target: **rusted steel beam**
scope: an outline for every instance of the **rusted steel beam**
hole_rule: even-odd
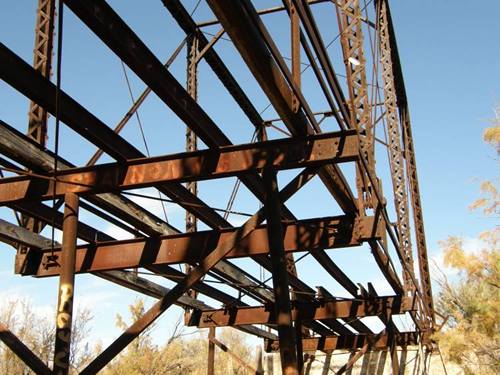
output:
[[[359,0],[338,0],[336,8],[342,49],[346,68],[349,97],[349,104],[351,127],[357,129],[360,139],[361,157],[365,158],[366,163],[372,174],[375,174],[374,145],[374,131],[371,116],[372,109],[368,94],[368,86],[366,74],[366,62],[363,45],[364,41],[362,29],[362,15]],[[358,192],[358,203],[363,212],[368,208],[373,208],[374,202],[370,181],[363,169],[358,165],[356,169],[356,184]]]
[[[65,197],[65,203],[62,240],[62,247],[60,261],[61,267],[57,308],[56,325],[55,344],[53,366],[54,374],[67,375],[69,372],[73,313],[73,305],[75,270],[77,231],[78,219],[79,199],[77,195],[69,193]]]
[[[258,112],[232,74],[214,49],[210,48],[206,52],[203,57],[208,64],[246,115],[252,124],[258,129],[264,121]],[[163,0],[163,4],[169,11],[187,35],[196,35],[199,41],[199,47],[204,49],[209,45],[209,41],[197,26],[193,19],[179,0]]]
[[[43,361],[38,358],[29,348],[10,331],[6,325],[0,322],[0,340],[11,350],[32,370],[37,374],[44,375],[51,375],[52,372]]]
[[[215,327],[211,327],[209,330],[208,339],[208,349],[207,368],[207,375],[215,375],[215,340]]]
[[[122,350],[129,344],[142,332],[148,327],[165,311],[181,297],[185,292],[193,287],[211,269],[220,261],[244,239],[264,220],[264,216],[261,210],[249,219],[235,232],[225,241],[218,246],[212,251],[173,288],[147,311],[144,315],[133,324],[85,368],[81,373],[83,375],[93,374],[100,370],[108,363]]]
[[[60,109],[60,120],[66,124],[72,124],[72,129],[76,131],[93,143],[104,150],[112,157],[119,160],[123,160],[122,154],[128,151],[135,153],[135,148],[119,137],[108,127],[82,107],[62,90],[59,91]],[[0,78],[51,113],[55,115],[56,109],[55,103],[56,91],[56,86],[47,79],[38,73],[27,63],[11,51],[2,43],[0,43],[0,60],[2,64],[2,68],[0,71]],[[101,125],[89,132],[89,126],[94,123],[98,123]]]
[[[344,324],[350,326],[355,329],[355,330],[361,334],[370,334],[373,332],[360,320],[356,319],[354,320],[352,319],[347,322]],[[318,297],[319,299],[323,299],[331,301],[333,301],[337,299],[339,299],[334,296],[327,290],[323,287],[319,286],[318,288],[317,286],[318,292]],[[351,331],[346,335],[352,335]],[[355,298],[358,295],[354,295]],[[348,328],[344,326],[346,329]]]
[[[404,290],[401,282],[396,272],[391,263],[388,255],[386,250],[382,248],[381,244],[376,241],[368,241],[373,255],[381,271],[384,275],[389,284],[392,288],[396,294],[402,295]]]
[[[313,131],[302,111],[294,112],[292,106],[293,92],[289,87],[286,79],[277,65],[260,32],[253,20],[258,16],[250,2],[236,2],[225,0],[208,0],[209,5],[221,22],[228,35],[235,41],[235,45],[258,82],[289,130],[295,135],[303,135],[312,133]],[[346,181],[338,168],[332,165],[319,173],[329,190],[337,200],[344,211],[349,212],[356,212],[356,206],[353,196]]]
[[[319,250],[311,253],[312,255],[317,262],[345,289],[353,296],[357,296],[358,292],[358,287],[349,278],[335,263],[329,256],[325,251]]]
[[[32,165],[43,171],[52,170],[53,156],[39,149],[38,145],[34,145],[21,134],[4,123],[0,123],[0,133],[6,135],[0,138],[0,147],[2,152],[20,161],[25,165]],[[124,210],[127,214],[124,219],[129,222],[128,216],[134,217],[133,225],[139,227],[154,228],[153,233],[178,233],[160,225],[161,219],[155,220],[154,216],[141,209],[133,202],[135,209],[129,209],[129,205],[120,204],[122,200],[129,201],[125,198],[110,194],[101,194],[96,196],[88,197],[88,199],[102,197],[101,205],[109,201],[110,211],[120,214]],[[268,301],[273,295],[264,289],[256,288],[257,284],[244,275],[240,269],[226,261],[222,261],[214,267],[214,271],[222,275],[237,285],[239,289],[245,290],[259,301]],[[280,194],[283,201],[287,200],[316,175],[316,168],[306,168],[284,187]],[[102,237],[97,231],[81,238],[91,242]],[[328,330],[312,323],[315,331],[321,334],[329,334]],[[219,216],[214,217],[220,217],[220,221],[214,222],[220,226],[231,227],[228,223]],[[61,167],[72,166],[60,159],[57,165]],[[40,218],[50,223],[50,216]],[[266,267],[267,258],[263,257],[262,262]],[[116,207],[121,208],[118,212]],[[124,218],[123,214],[118,217]],[[83,228],[81,224],[79,230]]]
[[[339,22],[339,30],[341,39],[341,43],[347,75],[347,82],[349,90],[350,101],[349,106],[351,117],[351,126],[360,132],[361,142],[361,148],[363,151],[363,155],[369,162],[370,167],[373,160],[373,132],[371,120],[371,105],[368,95],[368,86],[366,74],[366,62],[363,45],[364,41],[361,22],[362,22],[362,15],[359,0],[338,0],[336,6]]]
[[[265,15],[284,11],[286,10],[286,6],[278,6],[274,7],[265,9],[257,10],[257,14],[260,15]],[[198,23],[197,26],[201,28],[209,26],[216,25],[220,23],[219,20],[212,20],[210,21],[206,21]],[[331,2],[331,0],[308,0],[308,4],[312,5],[325,2]]]
[[[50,79],[52,64],[52,56],[55,14],[55,0],[39,0],[36,17],[33,68],[45,77]],[[47,136],[47,123],[48,115],[46,110],[31,100],[28,115],[28,129],[27,136],[32,139],[43,147],[45,147]],[[31,249],[20,246],[17,253],[15,265],[16,269],[22,269],[25,264],[25,258]],[[22,215],[21,220],[24,226],[35,232],[40,232],[42,228],[41,224],[32,218]]]
[[[33,61],[33,68],[45,77],[50,79],[52,64],[53,37],[55,14],[55,0],[39,0],[38,4],[35,31],[34,56]],[[47,133],[47,111],[36,103],[32,101],[30,105],[29,113],[28,136],[43,146],[45,146]]]
[[[292,308],[291,314],[294,321],[300,316],[303,319],[309,319],[320,320],[338,318],[349,318],[397,314],[401,314],[407,311],[412,311],[416,309],[413,298],[409,297],[382,297],[365,300],[358,299],[354,300],[340,300],[328,302],[320,301],[305,303],[296,302]],[[193,319],[190,324],[201,328],[225,326],[234,326],[242,324],[276,324],[276,319],[275,312],[271,308],[263,306],[257,307],[247,307],[231,308],[209,311],[203,311],[197,319]]]
[[[395,91],[397,83],[394,76],[391,57],[391,48],[389,37],[387,19],[387,2],[380,2],[379,16],[379,39],[380,59],[382,70],[381,74],[383,79],[384,87],[384,100],[387,111],[386,115],[389,141],[389,155],[392,181],[394,193],[394,203],[397,219],[397,231],[399,242],[402,259],[403,265],[403,280],[405,292],[413,291],[417,286],[412,284],[415,279],[411,238],[410,215],[406,183],[404,151],[402,148],[402,142]]]
[[[296,349],[296,338],[291,316],[291,307],[288,275],[284,244],[285,235],[282,226],[281,218],[279,192],[275,169],[268,165],[263,172],[263,177],[266,193],[266,198],[264,208],[266,214],[268,243],[269,247],[272,266],[272,272],[273,290],[275,298],[274,309],[278,334],[280,341],[280,354],[283,375],[298,375],[299,371],[299,364]]]
[[[0,219],[0,238],[6,240],[10,242],[15,242],[29,247],[32,243],[38,239],[38,234],[20,227],[2,219]],[[47,248],[51,246],[51,241],[47,239],[39,244],[42,246],[39,248]]]
[[[175,264],[184,263],[195,264],[213,249],[221,244],[236,233],[238,229],[229,229],[221,232],[215,231],[203,231],[145,239],[137,239],[103,242],[87,245],[81,245],[77,247],[76,272],[92,272],[101,270],[120,269],[166,264]],[[359,236],[356,232],[352,218],[345,216],[306,220],[289,223],[283,223],[284,239],[283,244],[285,252],[308,251],[314,251],[318,249],[347,247],[360,245]],[[229,252],[225,255],[225,259],[269,254],[270,250],[268,243],[267,226],[263,225],[258,227]],[[49,276],[58,274],[61,268],[55,265],[46,269],[47,257],[54,255],[60,256],[60,249],[56,247],[53,251],[49,249],[42,251],[42,257],[37,272],[37,276]],[[376,225],[372,217],[365,217],[366,229],[371,225]],[[379,223],[379,235],[382,229]]]
[[[167,233],[176,232],[176,229],[162,220],[158,217],[147,211],[134,202],[122,196],[109,193],[86,197],[92,203],[116,216],[140,230],[149,235],[165,234]],[[51,172],[53,169],[55,156],[48,150],[41,149],[39,145],[9,125],[0,120],[0,152],[4,155],[18,162],[29,169],[39,172]],[[64,170],[69,169],[75,166],[60,157],[58,159],[58,169]],[[50,224],[51,220],[46,221]]]
[[[300,89],[301,87],[301,73],[300,38],[300,20],[295,9],[291,0],[288,0],[290,7],[290,22],[291,44],[292,74],[295,85]],[[299,109],[298,103],[294,103],[292,107],[295,111]],[[296,101],[296,97],[294,100]]]
[[[279,169],[314,166],[325,163],[353,161],[357,156],[357,137],[353,132],[328,133],[296,139],[292,138],[241,145],[224,147],[219,150],[204,150],[160,157],[140,159],[124,162],[72,169],[60,172],[56,177],[56,190],[53,180],[36,181],[39,177],[13,177],[0,180],[0,204],[11,203],[28,199],[47,199],[56,196],[61,196],[66,193],[97,193],[151,186],[167,182],[192,181],[225,177],[258,171],[266,166],[271,165]]]
[[[186,48],[187,52],[186,61],[186,89],[189,95],[196,101],[198,96],[198,56],[200,52],[199,49],[199,39],[193,34],[187,36],[187,44]],[[192,152],[197,150],[197,137],[195,132],[187,126],[186,129],[186,152]],[[191,212],[186,210],[185,217],[185,231],[188,232],[197,232],[197,217]],[[197,181],[190,181],[185,184],[187,190],[192,194],[197,196],[198,190],[198,186]],[[213,373],[213,356],[211,357],[209,352],[208,367],[208,374]],[[196,290],[188,290],[186,294],[191,297],[196,298],[197,294]],[[189,272],[191,268],[190,264],[185,264],[185,274]],[[185,310],[184,317],[186,321],[189,310]]]
[[[121,160],[144,157],[140,151],[115,133],[101,121],[61,90],[60,95],[60,118],[64,123],[116,159]],[[23,94],[40,104],[51,113],[55,114],[55,102],[50,98],[55,98],[56,88],[52,83],[35,72],[31,66],[25,62],[6,47],[0,43],[0,60],[4,68],[0,72],[0,77]],[[227,226],[222,218],[207,206],[204,202],[192,195],[189,191],[179,184],[166,184],[157,188],[171,198],[177,200],[181,206],[188,210],[196,212],[197,217],[212,226],[217,225]]]
[[[297,0],[292,0],[294,4],[302,23],[325,74],[330,88],[337,102],[341,114],[346,123],[350,123],[350,115],[348,111],[342,89],[338,81],[327,51],[309,5],[305,2]]]
[[[377,1],[376,4],[379,8],[380,12],[385,11],[385,15],[380,14],[381,19],[383,17],[387,27],[386,31],[390,48],[390,55],[394,78],[396,81],[395,90],[396,100],[399,112],[400,120],[403,131],[403,142],[407,171],[407,175],[409,179],[410,191],[417,247],[421,289],[428,311],[430,315],[431,325],[435,324],[435,318],[429,269],[423,216],[421,200],[418,179],[415,153],[411,125],[409,110],[401,64],[399,57],[397,44],[389,4],[384,0],[385,7],[381,8],[382,1]]]
[[[165,295],[170,289],[166,288],[128,271],[113,270],[115,271],[103,271],[93,273],[94,275],[127,288],[154,298],[158,299]],[[30,231],[25,228],[16,226],[10,223],[0,222],[0,240],[7,240],[6,243],[12,242],[15,246],[16,244],[23,243],[30,247],[40,249],[45,248],[51,244],[51,240]],[[213,309],[212,307],[199,300],[187,296],[183,296],[178,299],[176,304],[182,307],[200,310]],[[192,288],[199,288],[200,293],[205,293],[224,303],[234,304],[235,298],[228,296],[221,299],[221,295],[225,293],[220,292],[214,295],[212,286],[198,284]],[[253,326],[241,326],[235,328],[244,332],[272,340],[278,338],[273,334]],[[178,274],[183,274],[179,271],[174,274],[178,281]],[[158,272],[165,273],[164,269],[157,269]],[[55,246],[61,246],[56,241]]]

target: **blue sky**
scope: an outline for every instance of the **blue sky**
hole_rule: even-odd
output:
[[[498,18],[500,3],[495,0],[482,0],[480,10],[476,2],[465,1],[423,0],[418,2],[392,1],[392,10],[410,106],[429,253],[432,257],[439,254],[438,242],[453,234],[473,239],[482,231],[494,225],[492,221],[468,210],[468,205],[479,196],[479,181],[498,177],[498,167],[493,150],[482,142],[482,132],[493,116],[493,106],[500,101],[500,53],[494,43],[500,32]],[[65,10],[64,25],[62,88],[112,128],[131,105],[120,62],[70,11]],[[159,1],[141,2],[140,13],[136,1],[109,1],[114,8],[163,62],[184,36]],[[94,309],[97,337],[107,342],[118,332],[111,329],[115,312],[123,312],[136,295],[91,276],[78,276],[76,301]],[[249,142],[252,136],[252,126],[230,99],[205,63],[200,66],[199,100],[208,113],[235,143]],[[151,95],[139,111],[151,152],[156,155],[183,151],[184,129],[180,120],[155,96]],[[56,297],[56,279],[38,280],[13,275],[14,250],[0,243],[0,298],[11,295],[29,296],[35,305],[49,314]],[[33,32],[36,1],[8,2],[0,16],[0,41],[27,61],[32,62]],[[339,211],[319,182],[315,180],[288,203],[299,218],[332,215]],[[217,51],[236,72],[237,78],[259,111],[267,107],[267,100],[229,41],[221,39],[216,46]],[[28,105],[26,98],[4,83],[0,81],[0,119],[22,131],[26,130]],[[366,248],[329,252],[340,265],[347,268],[360,267],[358,272],[348,272],[358,283],[382,277],[373,271],[374,263]],[[64,126],[61,130],[60,154],[79,166],[84,164],[96,150]],[[200,196],[213,206],[224,207],[234,180],[225,180],[200,183]],[[322,285],[338,291],[336,284],[307,256],[300,264],[299,272],[311,286]],[[332,5],[317,5],[316,16],[326,42],[334,38],[338,31]],[[315,111],[326,109],[326,103],[317,94],[310,70],[303,75],[305,96],[310,99]],[[274,15],[264,18],[275,40],[287,41],[287,33],[283,16]],[[233,209],[252,213],[259,208],[257,203],[243,187]],[[122,135],[144,151],[136,120],[133,119]],[[180,82],[185,82],[185,56],[183,52],[170,69]],[[180,229],[183,224],[183,211],[167,203],[168,219]],[[124,234],[85,213],[84,220],[113,235],[119,236]],[[199,21],[213,18],[204,1],[193,16]],[[338,72],[343,74],[337,41],[329,50]],[[142,92],[144,85],[128,70],[135,97]],[[161,321],[167,327],[181,312],[174,308]],[[141,199],[141,203],[162,216],[159,204]],[[271,7],[280,1],[253,1],[257,8]],[[0,207],[0,216],[13,221],[10,210]],[[295,172],[282,172],[281,185],[294,176]],[[276,114],[270,108],[262,113],[265,119],[275,118]],[[196,0],[182,1],[188,10],[193,10]],[[53,125],[49,131],[49,147],[53,147]],[[249,261],[242,260],[235,263],[245,267],[253,267]],[[231,216],[232,224],[241,224],[241,217]],[[334,130],[333,122],[325,121],[325,129]],[[283,46],[281,52],[289,57],[289,47]],[[378,165],[383,176],[384,167],[382,158]],[[343,169],[349,177],[352,171],[346,165]],[[206,30],[214,34],[219,28],[211,27]],[[387,180],[384,191],[392,189]],[[159,283],[172,285],[156,278]]]

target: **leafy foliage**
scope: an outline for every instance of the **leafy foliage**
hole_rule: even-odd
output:
[[[194,337],[189,337],[181,327],[182,322],[180,318],[162,345],[156,345],[152,339],[152,333],[156,327],[151,327],[130,344],[127,349],[123,352],[103,370],[103,375],[117,375],[121,374],[140,375],[161,375],[165,374],[174,375],[188,374],[199,375],[206,374],[208,350],[208,344],[206,332],[200,332]],[[223,329],[218,335],[220,340],[226,344],[236,355],[248,363],[254,363],[250,347],[248,346],[242,333],[231,329]],[[235,361],[226,353],[216,350],[215,369],[216,374],[246,374],[245,369],[242,365]],[[131,321],[135,322],[146,312],[143,300],[137,299],[129,308]],[[125,329],[128,325],[121,316],[117,314],[116,325],[121,329]]]
[[[453,362],[460,364],[468,374],[496,374],[500,365],[500,337],[499,328],[500,306],[500,255],[498,247],[498,231],[494,230],[483,234],[485,246],[478,254],[467,254],[463,248],[463,242],[460,238],[452,237],[442,243],[445,254],[445,264],[459,271],[460,280],[451,284],[443,274],[443,278],[437,304],[438,311],[444,316],[448,317],[446,327],[436,335],[441,348]]]
[[[100,373],[107,375],[161,375],[165,374],[174,375],[188,374],[201,375],[206,373],[208,350],[208,341],[205,332],[195,332],[195,337],[189,337],[182,327],[180,318],[160,345],[155,344],[152,334],[157,332],[154,325],[144,332],[135,340]],[[0,308],[0,321],[5,324],[45,363],[51,368],[53,356],[55,328],[55,320],[37,313],[29,301],[25,299],[14,299],[5,302]],[[75,315],[72,333],[71,374],[78,374],[103,348],[98,345],[91,348],[86,340],[90,330],[90,324],[93,318],[88,309],[79,309]],[[253,364],[254,360],[251,347],[247,344],[245,335],[233,329],[219,329],[217,333],[218,339],[246,363]],[[0,343],[0,374],[33,374],[25,364],[11,351]],[[247,369],[224,351],[216,349],[215,370],[217,374],[247,374]],[[142,299],[138,299],[129,306],[130,321],[134,322],[144,315],[146,308]],[[129,324],[121,315],[116,316],[116,326],[121,329],[126,329]]]
[[[5,301],[0,308],[0,321],[4,324],[47,365],[52,362],[55,336],[55,320],[37,313],[29,300],[21,298]],[[90,349],[89,345],[86,341],[89,331],[89,325],[93,317],[89,309],[83,308],[75,312],[72,333],[72,344],[70,358],[72,365],[70,373],[75,374],[85,366],[90,361],[93,350]],[[34,374],[16,355],[0,342],[0,374]]]
[[[500,257],[499,240],[500,228],[496,227],[482,233],[478,238],[481,248],[472,253],[465,250],[463,238],[451,237],[440,243],[444,253],[444,264],[458,272],[458,280],[451,283],[443,272],[439,281],[441,288],[437,301],[437,309],[445,319],[443,329],[435,335],[441,348],[451,361],[459,364],[464,370],[466,374],[496,374],[500,372],[500,333],[499,329],[500,309]],[[491,181],[481,183],[481,190],[484,196],[471,204],[470,209],[481,209],[486,216],[497,217],[500,198],[497,188]],[[500,141],[500,108],[497,108],[495,125],[487,129],[484,135],[485,141],[493,145],[498,154]]]

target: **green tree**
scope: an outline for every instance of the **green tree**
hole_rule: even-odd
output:
[[[450,237],[440,244],[444,252],[444,264],[458,272],[458,279],[452,283],[443,272],[438,282],[441,288],[436,303],[437,309],[445,319],[443,329],[435,335],[440,347],[450,360],[460,365],[466,374],[498,374],[500,370],[500,334],[499,330],[500,312],[500,261],[499,240],[500,228],[497,226],[480,234],[479,239],[482,248],[478,252],[470,253],[464,249],[464,240],[458,237]],[[494,182],[486,181],[481,184],[482,197],[471,205],[471,209],[481,209],[487,217],[497,218],[500,196]],[[492,145],[498,153],[500,149],[500,109],[497,107],[495,121],[492,127],[487,128],[484,134],[484,140]]]

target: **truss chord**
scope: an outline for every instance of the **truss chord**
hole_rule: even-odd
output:
[[[103,0],[61,0],[58,24],[57,77],[52,85],[46,62],[40,74],[0,43],[0,78],[31,100],[32,106],[55,116],[55,152],[44,150],[39,129],[34,141],[0,121],[0,181],[0,205],[5,205],[29,219],[28,229],[0,220],[0,240],[27,250],[16,254],[16,274],[40,276],[61,276],[61,283],[76,273],[91,273],[160,300],[81,372],[89,375],[101,369],[173,303],[186,308],[186,324],[211,327],[211,339],[215,339],[214,327],[227,325],[269,340],[275,350],[280,350],[284,373],[308,372],[314,357],[303,363],[303,350],[324,350],[328,355],[324,362],[330,364],[332,350],[351,350],[351,357],[341,371],[345,371],[364,355],[362,368],[370,368],[371,350],[384,350],[383,365],[389,353],[393,372],[403,371],[407,360],[408,345],[419,344],[426,347],[423,372],[427,371],[434,317],[422,214],[408,106],[388,0],[375,0],[375,23],[370,21],[367,7],[373,0],[329,0],[336,9],[339,33],[326,45],[310,5],[327,0],[283,0],[283,6],[257,11],[251,1],[206,0],[222,27],[212,38],[192,19],[202,0],[188,12],[179,0],[161,1],[186,36],[163,66],[134,30]],[[64,4],[119,57],[132,106],[113,131],[61,89],[62,11]],[[255,129],[250,144],[234,145],[197,100],[198,63],[204,60]],[[138,109],[152,90],[185,123],[187,153],[152,157]],[[357,246],[367,241],[377,265],[396,294],[379,297],[371,284],[355,284],[334,262],[325,249]],[[344,213],[340,216],[298,220],[284,203],[317,174]],[[220,38],[231,42],[270,102],[259,112],[213,46]],[[59,156],[60,120],[98,148],[85,168],[75,167]],[[63,200],[83,198],[79,206],[137,237],[118,241],[76,218],[70,227],[60,209]],[[314,289],[297,275],[296,264],[310,254],[353,298],[338,298],[321,286]],[[237,177],[225,209],[209,206],[197,197],[197,180]],[[385,143],[394,191],[397,223],[391,223],[382,186],[375,169],[374,142]],[[282,10],[288,11],[292,58],[284,57],[260,16]],[[65,315],[58,327],[65,342],[57,341],[53,366],[67,372],[71,302],[59,303]],[[313,112],[312,103],[301,94],[301,74],[311,67],[329,111]],[[232,210],[242,181],[258,201],[260,209],[253,215]],[[181,85],[167,68],[187,43],[187,86]],[[118,134],[134,115],[137,120],[146,155]],[[168,224],[165,202],[177,204],[186,210],[186,234]],[[409,313],[416,325],[410,333],[399,333],[393,321],[393,314]],[[136,197],[161,202],[165,221],[126,197]],[[231,258],[251,258],[259,265],[260,279],[232,264]],[[340,38],[346,76],[334,72],[337,63],[327,49]],[[277,191],[277,170],[295,168],[303,169],[281,191]],[[60,257],[64,251],[54,243],[55,229],[63,227],[64,248],[74,248],[74,265]],[[421,280],[416,279],[412,258],[409,198],[411,205]],[[125,64],[147,85],[142,94],[135,100]],[[376,335],[359,318],[372,315],[380,316],[387,329]],[[322,134],[320,124],[328,117],[334,117],[343,131],[333,134]],[[347,180],[339,167],[339,162],[356,162],[356,183]],[[35,61],[39,38],[50,27],[39,8],[35,44]],[[138,275],[162,277],[177,282],[173,289],[163,288]],[[224,309],[213,309],[195,298],[199,292],[222,303]],[[249,217],[240,228],[234,228],[227,220],[231,214]],[[13,350],[36,367],[36,360],[17,343]],[[268,141],[266,127],[285,134],[286,139]],[[46,51],[52,41],[44,37],[40,45],[41,58],[50,64]],[[36,232],[50,222],[53,240],[45,239]],[[158,196],[125,191],[144,187],[156,188]],[[264,122],[262,114],[272,106],[280,118]],[[386,237],[394,246],[401,267],[395,268]],[[364,28],[368,28],[370,54],[363,52]],[[105,152],[117,162],[94,165]],[[385,142],[376,136],[376,124],[382,121]],[[380,101],[379,69],[383,80],[384,101]],[[241,300],[246,295],[259,305],[250,306]],[[198,137],[209,147],[197,152]],[[239,294],[235,297],[219,288],[224,285]],[[177,271],[175,264],[188,264],[186,272]],[[197,219],[210,228],[199,232]],[[338,76],[346,79],[347,89],[339,83]],[[295,262],[292,252],[304,252]],[[79,237],[82,246],[69,245]],[[287,131],[273,124],[281,120]],[[16,177],[5,177],[2,172],[14,173]],[[52,199],[52,208],[42,202]],[[308,63],[300,62],[302,52]],[[278,327],[278,337],[270,332]],[[264,270],[271,271],[266,281]],[[357,197],[350,190],[357,187]]]
[[[58,158],[59,146],[60,117],[61,105],[60,101],[61,83],[62,52],[63,32],[63,15],[64,5],[62,0],[58,0],[58,10],[59,14],[58,21],[57,55],[56,87],[55,104],[55,126],[54,157],[54,168],[52,176],[54,180],[53,191],[52,207],[55,211],[56,203],[56,198],[55,193],[57,190],[57,183],[56,179]],[[51,237],[52,241],[51,248],[54,249],[55,226],[53,220],[52,224]]]
[[[387,111],[387,119],[389,140],[390,162],[392,172],[391,176],[393,182],[395,206],[396,210],[399,242],[405,257],[404,262],[409,266],[404,272],[404,280],[406,291],[410,292],[410,277],[409,273],[413,273],[413,259],[411,245],[408,201],[406,190],[405,162],[401,148],[401,137],[399,129],[399,123],[397,115],[397,108],[395,92],[394,79],[390,55],[390,49],[386,10],[386,5],[382,0],[380,12],[380,30],[379,34],[382,68],[382,75],[384,82],[384,88],[385,100]]]

